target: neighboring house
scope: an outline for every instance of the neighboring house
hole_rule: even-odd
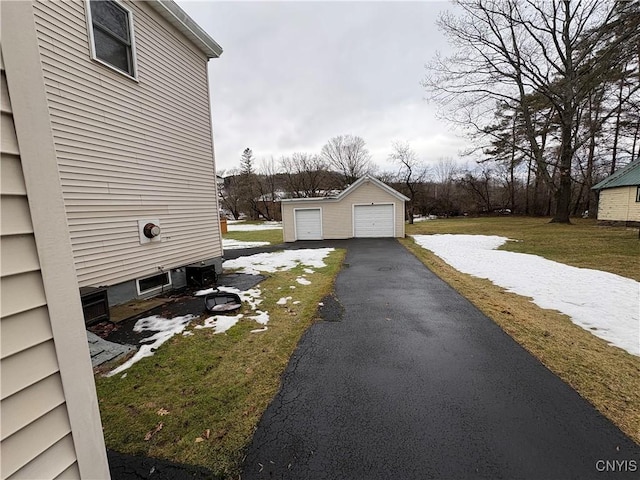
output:
[[[617,171],[593,187],[599,194],[598,209],[597,218],[600,223],[640,227],[640,158]]]
[[[157,293],[164,285],[185,283],[184,265],[220,266],[221,251],[207,76],[207,60],[221,54],[221,48],[171,1],[142,2],[2,2],[1,75],[1,263],[1,427],[1,478],[110,478],[78,287],[108,286],[112,301]]]
[[[339,239],[371,237],[404,237],[405,233],[404,227],[405,205],[408,198],[372,176],[366,175],[335,196],[312,198],[281,199],[284,242],[302,240]]]

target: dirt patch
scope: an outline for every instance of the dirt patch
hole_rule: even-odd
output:
[[[344,308],[342,305],[333,294],[329,294],[323,298],[319,307],[318,312],[319,319],[324,321],[333,322],[337,322],[341,321],[344,313]]]

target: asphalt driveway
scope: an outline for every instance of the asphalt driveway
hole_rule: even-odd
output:
[[[282,388],[261,420],[246,457],[242,479],[332,479],[523,478],[636,478],[640,469],[640,448],[460,295],[435,276],[395,240],[349,240],[345,267],[337,278],[335,294],[342,307],[327,305],[326,321],[317,323],[304,335],[284,375]]]

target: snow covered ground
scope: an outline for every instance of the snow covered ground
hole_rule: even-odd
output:
[[[321,248],[317,249],[307,249],[291,250],[268,253],[262,253],[226,261],[222,264],[224,269],[238,269],[238,273],[244,273],[257,275],[261,272],[272,273],[272,272],[288,270],[298,265],[301,265],[309,269],[316,268],[321,268],[327,265],[322,261],[331,252],[335,250],[332,248]]]
[[[198,317],[194,315],[181,316],[170,319],[166,319],[156,315],[140,319],[133,327],[134,332],[152,331],[156,333],[140,341],[142,344],[136,354],[124,363],[107,374],[106,376],[111,376],[120,373],[139,361],[143,358],[152,356],[158,348],[176,334],[182,333],[191,321]]]
[[[227,229],[229,232],[236,231],[252,231],[269,230],[282,229],[282,225],[281,222],[264,222],[260,224],[246,224],[241,221],[237,223],[233,222],[227,222]]]
[[[238,323],[243,318],[255,321],[261,326],[250,333],[260,333],[268,330],[269,312],[257,309],[263,301],[261,289],[257,287],[244,291],[232,287],[218,286],[217,291],[238,294],[244,304],[248,305],[252,314],[223,315],[216,315],[206,318],[202,325],[196,325],[193,330],[186,330],[192,320],[197,319],[198,315],[188,315],[168,319],[157,316],[142,318],[134,325],[133,330],[137,332],[150,331],[156,333],[140,341],[141,345],[139,351],[129,360],[106,375],[111,376],[122,372],[143,358],[152,356],[159,347],[173,336],[181,333],[185,336],[193,336],[193,331],[208,328],[214,329],[214,334],[222,334]],[[334,248],[325,248],[323,249],[305,249],[252,255],[224,262],[223,268],[241,268],[240,272],[252,274],[289,270],[300,265],[304,266],[304,274],[296,279],[301,286],[310,285],[311,281],[304,277],[315,272],[314,268],[320,268],[326,266],[323,260]],[[196,291],[195,296],[204,296],[213,292],[214,288]],[[282,299],[275,303],[282,306],[294,298],[290,296]],[[300,304],[300,301],[294,301],[293,304]]]
[[[259,241],[251,242],[242,241],[231,239],[223,239],[223,249],[226,250],[237,249],[254,248],[264,246],[271,244],[268,242],[263,242]]]
[[[414,235],[414,239],[420,246],[431,251],[457,270],[478,277],[488,279],[495,284],[519,295],[530,297],[541,308],[557,310],[569,316],[573,322],[593,334],[635,355],[640,356],[640,282],[606,272],[569,266],[534,255],[495,250],[509,240],[505,237],[476,235]]]

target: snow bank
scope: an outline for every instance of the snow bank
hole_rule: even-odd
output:
[[[508,241],[506,237],[474,235],[414,235],[414,239],[420,246],[431,251],[450,265],[461,272],[487,279],[511,292],[531,298],[541,308],[557,310],[569,316],[573,322],[593,334],[635,355],[640,356],[640,282],[606,272],[569,266],[534,255],[494,250]]]

